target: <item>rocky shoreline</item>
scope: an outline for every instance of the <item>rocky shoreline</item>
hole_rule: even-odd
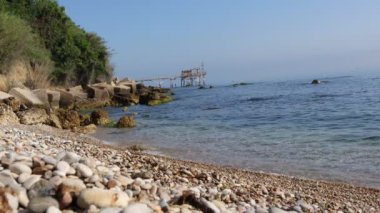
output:
[[[215,166],[167,158],[106,145],[97,140],[84,135],[43,125],[29,126],[17,124],[0,126],[0,157],[1,161],[0,172],[0,212],[122,212],[126,213],[135,212],[261,212],[279,213],[284,212],[380,212],[380,190],[344,184],[298,178]]]

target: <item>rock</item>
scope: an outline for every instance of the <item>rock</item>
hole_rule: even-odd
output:
[[[56,91],[60,93],[60,99],[59,104],[60,108],[66,109],[70,109],[74,107],[75,99],[75,97],[69,92],[65,90],[60,89],[56,89]]]
[[[59,208],[59,204],[58,203],[54,198],[50,197],[37,197],[35,198],[34,198],[29,202],[28,209],[29,210],[36,213],[42,213],[46,212],[48,208],[53,207]]]
[[[311,84],[320,84],[322,82],[320,80],[316,79],[314,79]]]
[[[80,117],[78,112],[73,110],[69,110],[59,109],[55,111],[55,113],[59,119],[61,123],[63,129],[72,129],[80,126]]]
[[[100,110],[96,110],[91,113],[91,122],[96,125],[106,125],[111,122],[110,121],[108,112],[106,110],[98,109]]]
[[[29,190],[28,192],[28,196],[29,198],[42,197],[54,196],[56,193],[54,184],[44,179],[42,179],[40,180],[34,184],[32,186]]]
[[[23,111],[19,111],[17,114],[20,120],[20,123],[28,125],[32,125],[46,123],[49,118],[49,117],[44,109],[38,108],[33,108]]]
[[[87,88],[87,98],[102,100],[108,100],[110,99],[110,95],[107,89],[102,89],[100,88],[89,86]]]
[[[133,116],[126,115],[126,116],[121,117],[116,126],[119,128],[132,128],[136,126],[136,123],[133,117]]]
[[[15,97],[11,95],[2,91],[0,91],[0,101],[3,101],[10,98],[11,98]]]
[[[303,200],[298,200],[296,203],[296,205],[300,206],[304,212],[305,211],[308,212],[313,210],[313,206],[309,204]]]
[[[78,164],[76,170],[79,176],[87,178],[92,176],[93,175],[93,171],[87,166],[83,164],[79,163],[81,164]]]
[[[146,204],[142,203],[132,203],[134,204],[130,204],[126,209],[121,212],[123,213],[153,213],[153,210],[149,208]]]
[[[1,172],[3,173],[0,173],[0,183],[1,183],[5,186],[13,186],[18,185],[16,181],[10,174],[5,173]]]
[[[31,168],[26,165],[22,163],[14,163],[10,165],[9,168],[11,172],[15,173],[20,175],[20,174],[24,173],[28,174],[32,174],[32,172]]]
[[[96,132],[97,128],[98,127],[94,124],[89,124],[89,125],[77,127],[73,129],[73,132],[85,134],[93,133]]]
[[[137,90],[136,82],[133,80],[127,79],[129,78],[125,78],[121,80],[120,80],[117,85],[119,86],[123,86],[131,89],[129,90],[133,93],[135,93]]]
[[[52,113],[50,113],[48,120],[47,119],[46,124],[56,128],[62,129],[62,126],[60,120],[56,114]]]
[[[23,184],[23,185],[26,189],[30,189],[33,185],[39,181],[40,181],[41,177],[41,175],[31,175]]]
[[[41,159],[47,164],[50,164],[55,166],[57,164],[57,160],[54,158],[50,156],[45,156]]]
[[[114,94],[120,96],[125,96],[130,94],[131,93],[131,89],[129,87],[125,86],[115,86],[114,89]]]
[[[17,197],[15,197],[14,192],[12,189],[8,188],[0,188],[0,212],[5,212],[3,213],[10,212],[16,212],[17,209],[19,204],[18,201]]]
[[[272,207],[269,212],[270,213],[287,213],[287,211],[281,209],[276,207]]]
[[[86,189],[86,186],[81,179],[71,178],[67,178],[69,179],[62,180],[64,181],[60,184],[58,188],[58,192],[61,194],[68,193],[73,193],[78,196],[82,190]]]
[[[46,213],[61,213],[60,209],[54,206],[50,206],[46,211]]]
[[[121,208],[103,208],[105,209],[100,209],[102,210],[98,213],[120,213],[124,210]]]
[[[125,208],[128,204],[129,198],[127,194],[123,192],[110,190],[104,190],[96,188],[92,188],[90,189],[86,189],[81,192],[79,198],[78,196],[77,202],[78,206],[82,208],[83,209],[87,209],[90,205],[94,205],[100,208],[115,207]]]
[[[30,107],[33,106],[43,106],[44,104],[33,92],[28,89],[14,88],[12,88],[9,92],[9,94],[15,96],[20,102],[25,104]]]
[[[0,104],[0,124],[6,125],[7,124],[19,123],[19,119],[15,113],[13,111],[11,107],[5,104],[1,103]]]
[[[76,153],[72,152],[65,152],[63,153],[62,154],[62,158],[60,158],[60,160],[65,161],[70,164],[79,162],[80,158]]]
[[[56,165],[56,169],[63,172],[65,174],[67,174],[70,170],[71,167],[70,166],[66,161],[59,161]]]
[[[23,174],[20,174],[18,178],[18,182],[21,184],[25,182],[26,180],[30,178],[31,175],[26,173],[21,173]]]
[[[59,108],[60,96],[60,92],[47,89],[36,89],[38,90],[33,90],[33,94],[34,94],[43,102],[45,106],[53,109],[57,109]]]
[[[91,87],[94,87],[100,89],[106,89],[108,93],[110,96],[114,96],[115,92],[114,94],[114,88],[115,86],[110,84],[104,83],[95,83],[97,84],[92,84]]]

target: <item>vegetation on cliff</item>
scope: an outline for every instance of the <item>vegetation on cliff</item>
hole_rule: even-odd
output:
[[[87,32],[75,24],[66,14],[64,8],[59,6],[57,2],[53,0],[0,0],[0,73],[7,84],[10,84],[9,79],[12,75],[17,77],[24,85],[28,83],[37,88],[39,83],[33,82],[39,80],[51,81],[57,84],[77,84],[86,85],[95,81],[97,78],[108,79],[112,76],[112,68],[109,63],[110,53],[103,39],[94,33]],[[14,70],[20,70],[20,66],[24,71],[24,79]],[[44,77],[45,79],[29,79],[37,76],[40,78]],[[14,69],[15,65],[18,69]]]

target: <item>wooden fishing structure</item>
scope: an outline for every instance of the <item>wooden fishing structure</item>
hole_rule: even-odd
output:
[[[160,88],[165,81],[169,81],[170,86],[171,88],[176,87],[176,83],[179,79],[180,81],[180,86],[183,87],[190,87],[197,86],[201,87],[202,85],[204,88],[205,84],[205,77],[207,73],[205,72],[203,62],[200,67],[192,68],[193,69],[182,70],[180,75],[175,76],[171,77],[163,77],[146,79],[136,80],[136,82],[144,83],[145,82],[154,82],[158,83],[158,85]]]

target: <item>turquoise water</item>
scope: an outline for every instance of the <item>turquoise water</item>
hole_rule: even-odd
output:
[[[172,157],[216,164],[318,179],[341,181],[380,188],[380,78],[372,77],[338,77],[322,79],[323,83],[319,85],[312,85],[305,81],[267,82],[235,87],[229,86],[221,86],[211,89],[181,88],[175,89],[175,102],[155,107],[135,106],[129,108],[130,112],[137,112],[138,128],[130,129],[113,129],[101,128],[94,136],[120,146],[139,143],[154,147],[155,151]],[[126,113],[119,108],[109,108],[110,115],[115,120]]]

